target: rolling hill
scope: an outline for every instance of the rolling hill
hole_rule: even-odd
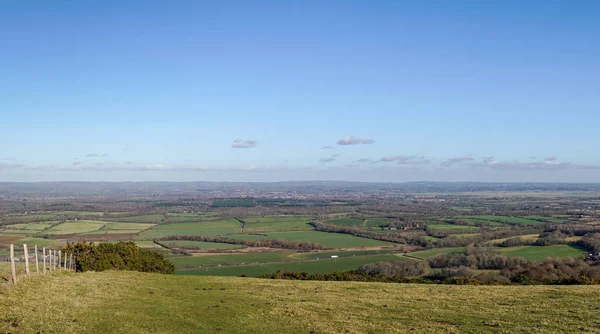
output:
[[[0,284],[0,332],[21,333],[146,333],[150,332],[171,333],[349,333],[516,332],[591,332],[600,327],[600,321],[596,317],[600,291],[600,286],[466,286],[393,284],[346,282],[288,281],[226,277],[195,277],[149,274],[133,272],[63,273],[23,278],[16,287],[9,284]]]

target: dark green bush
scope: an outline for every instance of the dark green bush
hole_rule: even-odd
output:
[[[113,270],[122,270],[169,274],[174,274],[174,265],[164,258],[162,254],[137,247],[134,242],[102,243],[97,245],[92,243],[79,242],[77,243],[68,243],[67,247],[62,250],[66,254],[72,254],[75,256],[76,270],[79,272]]]

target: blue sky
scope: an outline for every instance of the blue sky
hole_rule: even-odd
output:
[[[394,181],[434,180],[451,181],[537,181],[600,182],[600,62],[600,3],[592,1],[183,1],[105,1],[101,2],[31,1],[3,5],[0,22],[0,181],[49,181],[53,180],[122,181],[164,180],[257,181],[310,180]]]

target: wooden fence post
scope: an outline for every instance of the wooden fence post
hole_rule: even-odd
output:
[[[54,254],[53,250],[50,250],[50,271],[54,271],[54,266],[53,268],[54,262]]]
[[[59,250],[58,253],[58,269],[61,270],[61,264],[62,266],[61,259],[62,261],[61,257],[62,253],[61,255],[61,250]]]
[[[43,247],[43,272],[45,275],[46,271],[46,249],[47,248]]]
[[[30,273],[29,266],[29,262],[28,249],[26,244],[23,244],[24,255],[25,259],[25,265],[26,273],[29,277]]]
[[[10,256],[11,264],[12,278],[13,284],[17,284],[16,272],[14,260],[14,246],[12,243],[10,246]]]
[[[36,268],[36,273],[40,274],[39,273],[39,269],[38,254],[38,249],[37,245],[34,245],[35,258]]]

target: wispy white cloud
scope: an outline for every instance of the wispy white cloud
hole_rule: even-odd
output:
[[[396,162],[397,164],[404,165],[413,165],[428,164],[431,162],[423,156],[418,156],[414,155],[408,156],[403,156],[397,155],[395,156],[385,156],[380,159],[380,162],[384,162],[388,163],[391,162]]]
[[[0,169],[13,169],[20,168],[24,167],[24,165],[17,163],[0,163]]]
[[[320,149],[331,149],[334,147],[332,146],[324,146]]]
[[[373,144],[374,140],[366,138],[358,138],[351,136],[346,136],[338,141],[337,144],[340,145],[348,145],[367,144]]]
[[[458,163],[473,161],[474,161],[474,157],[473,159],[472,155],[463,155],[465,156],[453,157],[455,158],[450,158],[441,163],[442,166],[448,167]]]
[[[468,166],[475,167],[480,167],[493,169],[514,170],[537,170],[541,171],[546,170],[600,170],[600,165],[589,165],[566,162],[559,161],[557,157],[549,157],[541,161],[521,161],[517,160],[505,161],[497,161],[491,157],[483,159],[481,162],[475,162],[467,164]]]
[[[252,148],[257,147],[258,143],[257,141],[253,140],[235,139],[232,145],[232,148]]]

